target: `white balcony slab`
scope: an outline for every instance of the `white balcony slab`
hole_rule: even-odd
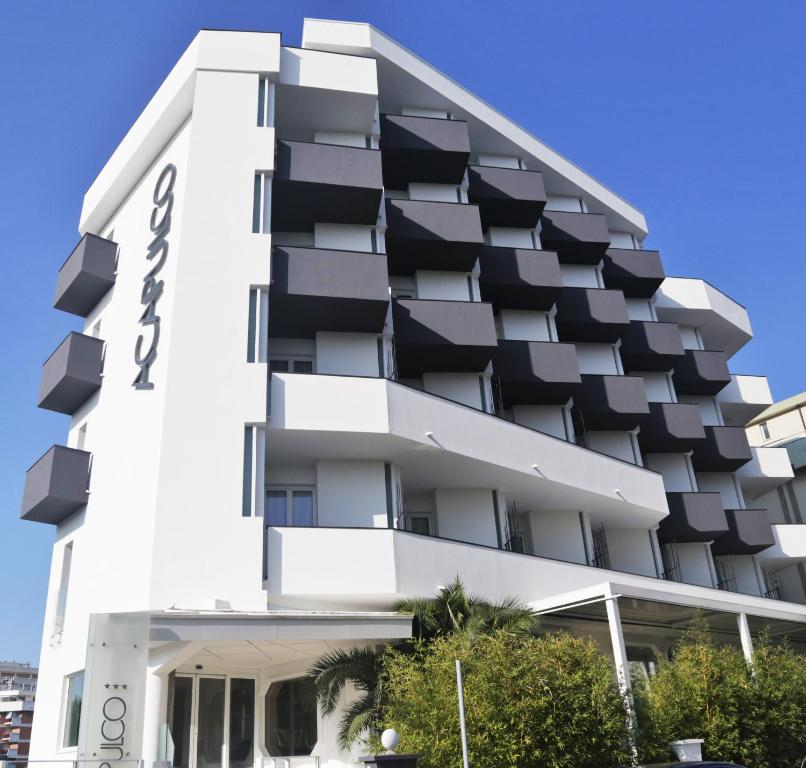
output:
[[[267,461],[310,462],[320,459],[382,459],[399,465],[411,490],[441,488],[502,488],[519,509],[576,512],[586,510],[603,522],[621,527],[652,527],[669,513],[662,478],[654,472],[392,381],[369,378],[276,373],[272,375],[270,417],[268,424]]]
[[[741,467],[735,473],[747,501],[754,499],[794,477],[788,453],[786,448],[772,447],[751,447],[752,459]]]
[[[766,568],[773,570],[777,568],[783,568],[798,562],[806,562],[806,525],[800,524],[779,524],[772,527],[775,544],[756,555]]]
[[[656,294],[655,308],[658,320],[696,327],[700,329],[705,348],[709,350],[720,350],[731,356],[753,337],[752,330],[747,310],[740,304],[704,280],[691,278],[667,277]]]
[[[744,426],[771,405],[773,400],[767,377],[759,376],[732,374],[731,382],[716,395],[716,400],[720,408],[726,425],[737,426]]]

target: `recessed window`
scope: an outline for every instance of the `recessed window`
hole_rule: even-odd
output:
[[[53,634],[58,636],[62,633],[64,624],[68,592],[73,548],[73,542],[69,542],[64,546],[62,560],[62,566],[60,578],[60,585],[57,599],[56,614],[54,621]]]
[[[292,357],[277,358],[273,357],[269,359],[269,368],[270,372],[287,373],[313,373],[313,362],[312,358]]]
[[[77,747],[83,695],[84,671],[68,676],[67,681],[64,714],[64,728],[62,746],[66,748]]]
[[[432,520],[430,514],[416,514],[408,513],[405,517],[405,525],[407,530],[414,533],[424,535],[432,535]]]
[[[317,703],[313,681],[309,676],[271,684],[265,698],[265,722],[266,748],[272,757],[287,757],[311,755],[317,740]]]
[[[759,425],[763,437],[766,441],[770,439],[770,434],[767,422],[763,422]]]
[[[314,489],[310,487],[268,487],[266,491],[265,521],[267,525],[309,527],[315,525]]]

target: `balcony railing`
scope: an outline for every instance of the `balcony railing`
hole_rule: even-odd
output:
[[[546,203],[546,194],[543,182],[542,172],[485,166],[471,166],[468,170],[469,187],[468,194],[470,202],[479,204],[482,224],[485,231],[489,226],[502,227],[513,227],[534,229],[537,225]]]
[[[565,287],[558,298],[556,322],[559,336],[561,341],[588,342],[616,342],[630,325],[625,298],[622,291],[593,288]]]
[[[514,340],[499,340],[493,355],[493,371],[500,384],[502,405],[507,408],[515,404],[529,404],[566,403],[581,384],[582,380],[579,372],[575,345],[554,342],[538,342]]]
[[[727,358],[724,352],[709,350],[686,350],[684,356],[675,364],[673,376],[673,380],[677,394],[714,396],[730,383],[731,379],[727,364]]]
[[[104,344],[102,340],[72,331],[62,342],[43,365],[38,403],[38,407],[66,414],[72,414],[101,387],[102,364]]]
[[[647,400],[643,378],[630,376],[582,374],[582,386],[574,401],[575,406],[581,411],[586,430],[631,430],[638,426],[649,414],[649,406]]]
[[[621,289],[626,296],[633,298],[649,298],[653,296],[664,280],[665,275],[659,252],[650,250],[640,250],[613,248],[608,248],[605,254],[602,274],[606,288]]]
[[[749,462],[753,458],[744,427],[712,426],[705,426],[705,440],[695,446],[692,459],[695,470],[701,472],[734,472]]]
[[[651,402],[649,406],[649,416],[642,422],[639,437],[639,442],[643,450],[648,453],[685,453],[706,439],[705,431],[698,406],[684,403],[665,403]]]
[[[30,521],[56,524],[60,523],[87,503],[91,454],[85,451],[59,446],[53,446],[27,471],[22,503],[21,518]]]
[[[87,232],[59,270],[54,304],[56,308],[85,318],[115,283],[116,270],[117,243]]]
[[[676,324],[633,320],[621,335],[621,357],[626,371],[658,371],[665,372],[671,370],[684,355],[679,328]]]
[[[495,310],[506,309],[550,310],[560,294],[563,286],[562,277],[556,253],[548,251],[486,246],[481,246],[478,253],[481,268],[479,283],[482,300],[492,303]]]
[[[596,265],[601,261],[610,245],[610,236],[605,215],[600,214],[582,213],[548,210],[544,210],[540,237],[543,247],[556,251],[561,262]]]

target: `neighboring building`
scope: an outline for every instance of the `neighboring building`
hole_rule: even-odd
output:
[[[37,669],[25,664],[14,662],[0,661],[0,762],[5,761],[16,766],[25,765],[28,757],[37,681]]]
[[[775,544],[759,554],[763,567],[775,576],[773,587],[782,599],[806,604],[806,392],[773,404],[748,423],[747,432],[750,445],[756,448],[777,450],[779,456],[788,458],[793,474],[785,483],[771,489],[766,485],[754,498],[754,505],[768,510]]]
[[[750,650],[752,633],[764,626],[806,642],[806,607],[780,599],[772,576],[789,563],[762,559],[774,540],[765,510],[747,509],[747,496],[792,478],[777,448],[749,448],[743,425],[772,403],[765,379],[730,375],[726,361],[753,336],[745,309],[702,279],[666,278],[658,251],[641,249],[648,230],[641,212],[460,86],[369,25],[307,19],[301,48],[284,47],[277,33],[203,31],[195,38],[85,195],[79,228],[84,237],[59,271],[55,306],[83,318],[83,333],[71,333],[44,365],[39,405],[71,416],[67,446],[54,446],[27,472],[22,517],[55,526],[32,758],[171,760],[183,768],[347,764],[351,758],[336,748],[336,720],[317,713],[306,672],[323,651],[408,638],[411,619],[390,612],[401,596],[430,595],[459,574],[470,591],[497,598],[513,594],[542,611],[545,625],[590,631],[612,654],[622,684],[666,652],[697,609],[725,639]]]

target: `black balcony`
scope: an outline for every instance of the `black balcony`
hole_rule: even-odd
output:
[[[712,543],[711,548],[713,554],[719,556],[742,555],[751,555],[756,554],[773,545],[775,542],[767,510],[763,509],[740,509],[738,510],[726,510],[727,523],[729,528],[728,532],[720,536]]]
[[[38,407],[66,414],[73,414],[101,385],[101,373],[104,341],[75,332],[71,332],[57,348],[43,365],[38,403]]]
[[[321,331],[380,333],[383,329],[389,303],[386,258],[384,254],[299,247],[275,246],[272,255],[272,279],[269,304],[269,333],[271,337],[294,338],[312,338]]]
[[[475,302],[396,299],[392,301],[398,375],[403,378],[418,377],[425,371],[464,372],[483,372],[497,347],[496,333],[491,304]]]
[[[56,445],[51,448],[27,471],[22,501],[21,518],[29,521],[53,524],[58,524],[87,503],[87,493],[91,453]]]
[[[574,396],[574,405],[581,412],[585,430],[630,430],[636,428],[649,413],[649,407],[646,397],[644,382],[641,377],[583,374],[580,392]]]
[[[390,274],[411,274],[418,269],[433,270],[453,270],[468,272],[474,268],[483,240],[478,206],[464,204],[394,199],[387,199],[385,203],[387,220],[386,247]]]
[[[731,426],[705,426],[705,439],[695,447],[692,459],[695,470],[699,472],[733,472],[751,460],[752,455],[744,428]]]
[[[115,283],[115,266],[118,244],[87,232],[59,270],[54,303],[55,308],[84,317],[86,317]]]
[[[705,432],[698,406],[684,403],[663,403],[651,402],[649,406],[649,415],[640,424],[639,442],[644,453],[685,453],[705,440]]]
[[[678,324],[649,321],[631,321],[621,336],[621,358],[626,371],[670,371],[684,355]]]
[[[589,342],[615,342],[629,326],[630,322],[624,297],[621,291],[602,289],[568,287],[563,289],[558,299],[556,322],[559,336],[562,341]]]
[[[479,205],[482,225],[485,230],[490,226],[527,228],[534,229],[537,225],[546,203],[546,195],[541,172],[534,171],[484,166],[471,166],[468,171],[469,182],[468,195],[470,202]]]
[[[661,543],[691,543],[712,541],[729,530],[726,515],[721,503],[721,495],[717,492],[666,492],[669,509],[669,515],[661,521],[658,532],[658,538]]]
[[[614,248],[608,248],[604,256],[602,273],[606,287],[622,290],[626,296],[633,298],[651,298],[664,280],[665,274],[658,251]]]
[[[272,230],[277,231],[312,231],[315,223],[332,223],[374,225],[377,221],[383,187],[380,152],[376,150],[308,142],[278,141],[276,165],[272,187]]]
[[[677,394],[694,395],[715,395],[731,382],[731,377],[728,367],[726,353],[719,351],[697,350],[685,350],[684,356],[674,365],[673,380]]]
[[[562,289],[562,277],[556,254],[550,251],[484,246],[479,249],[480,268],[479,285],[482,299],[493,304],[496,310],[503,308],[510,309],[549,310],[556,301]]]
[[[499,340],[498,346],[493,355],[493,372],[500,384],[502,403],[508,408],[516,404],[565,404],[580,386],[581,380],[577,362],[576,350],[573,344],[511,340]]]
[[[381,128],[380,145],[383,161],[383,179],[386,187],[392,189],[405,189],[410,182],[458,184],[462,182],[470,154],[470,143],[467,125],[465,121],[436,118],[396,115],[381,115]]]
[[[595,265],[601,261],[610,244],[610,237],[605,216],[601,214],[581,213],[551,210],[543,212],[540,237],[543,247],[557,252],[561,263],[570,263]]]

